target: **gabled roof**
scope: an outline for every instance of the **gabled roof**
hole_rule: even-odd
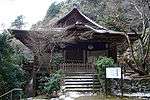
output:
[[[95,29],[88,25],[85,25],[81,23],[79,23],[77,24],[71,25],[65,28],[65,35],[64,33],[65,37],[64,35],[65,40],[70,39],[77,38],[78,36],[78,39],[82,41],[83,38],[83,40],[98,39],[100,41],[102,40],[107,42],[108,41],[112,39],[115,39],[117,44],[118,43],[119,43],[125,40],[126,36],[125,38],[125,33],[123,32],[119,32],[111,30],[99,29]],[[131,33],[127,33],[131,41],[133,41],[137,40],[138,36],[140,36],[140,33],[139,35]]]
[[[53,33],[54,33],[59,36],[63,33],[64,36],[63,37],[64,40],[67,40],[67,42],[74,40],[76,41],[77,39],[81,40],[85,40],[96,39],[100,41],[102,40],[107,41],[114,39],[115,39],[117,43],[122,43],[119,41],[125,41],[123,40],[125,37],[124,32],[119,32],[111,30],[108,29],[104,27],[99,25],[90,19],[81,12],[76,8],[73,8],[69,13],[60,19],[56,21],[53,25],[53,27],[49,28],[41,28],[37,30],[9,30],[9,31],[16,36],[14,37],[20,40],[20,41],[32,50],[33,49],[34,49],[32,44],[33,42],[37,42],[39,39],[44,42],[50,39],[48,39],[43,36],[44,35],[39,33],[44,33],[45,35],[49,35]],[[130,33],[128,33],[129,37],[134,41],[138,38],[139,35],[134,34]],[[40,35],[41,37],[41,38],[39,37]],[[45,46],[47,46],[46,44]]]
[[[108,28],[106,28],[102,26],[101,26],[89,18],[85,15],[78,9],[76,7],[74,8],[70,11],[70,12],[60,19],[54,24],[54,27],[65,27],[78,23],[82,23],[86,25],[88,25],[96,29],[101,29],[105,30]]]

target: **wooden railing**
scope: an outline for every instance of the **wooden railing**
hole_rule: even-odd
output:
[[[20,88],[15,88],[7,92],[0,96],[0,100],[3,98],[1,97],[8,96],[6,95],[10,94],[10,100],[13,100],[13,92],[16,91],[24,91]],[[21,100],[21,95],[20,98]]]
[[[72,60],[68,59],[64,62],[69,63],[83,63],[83,60]]]
[[[64,64],[60,64],[60,69],[63,70],[64,73],[81,73],[79,72],[83,73],[81,72],[85,73],[83,72],[90,73],[95,73],[95,66],[92,64],[76,63],[62,63]]]

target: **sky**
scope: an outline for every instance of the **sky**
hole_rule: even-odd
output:
[[[0,30],[5,29],[10,27],[10,23],[13,22],[18,15],[24,15],[24,21],[27,23],[25,29],[29,29],[32,24],[34,24],[39,21],[43,19],[46,14],[47,10],[51,3],[55,1],[57,2],[64,1],[62,0],[0,0]]]

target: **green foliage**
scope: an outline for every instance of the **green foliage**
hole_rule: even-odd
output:
[[[60,81],[62,73],[61,74],[61,70],[59,70],[59,63],[60,65],[63,61],[63,57],[61,52],[60,54],[57,50],[53,52],[52,60],[50,65],[51,73],[54,73],[50,75],[44,74],[43,73],[39,80],[38,85],[39,83],[38,88],[38,94],[44,94],[48,93],[49,95],[54,91],[59,90],[60,86],[60,83],[57,81]]]
[[[59,63],[60,65],[63,61],[63,58],[62,53],[56,52],[54,52],[52,59],[51,66],[53,71],[59,70],[58,69]]]
[[[108,67],[113,67],[114,65],[114,60],[110,58],[105,57],[101,57],[101,55],[96,61],[96,67],[97,73],[100,77],[104,78],[105,76],[105,68]]]
[[[114,67],[115,65],[114,64],[114,60],[110,58],[100,56],[96,61],[96,67],[97,77],[99,81],[99,83],[100,83],[102,87],[100,88],[103,90],[99,90],[103,92],[104,92],[105,88],[104,89],[105,85],[105,73],[106,67]],[[111,82],[110,79],[108,83],[110,88],[111,85],[110,82]]]
[[[131,3],[130,0],[120,1],[122,0],[66,0],[63,2],[58,3],[60,4],[53,3],[49,8],[47,12],[46,18],[51,19],[55,17],[61,17],[68,13],[73,7],[73,4],[77,4],[81,12],[82,12],[91,19],[98,23],[99,24],[109,29],[117,31],[125,31],[129,32],[131,31],[130,28],[132,26],[133,28],[133,26],[138,28],[138,30],[142,30],[141,19],[138,13],[135,8]],[[134,0],[132,1],[136,1],[138,6],[140,6],[137,8],[143,8],[143,9],[147,6],[142,7],[142,5],[143,3],[140,2],[145,2],[147,1]],[[148,14],[149,13],[145,11],[149,11],[148,9],[144,11],[144,12]],[[134,25],[130,25],[132,24]],[[145,4],[146,6],[146,3]]]
[[[56,17],[56,16],[60,11],[61,5],[60,4],[56,4],[56,2],[55,2],[51,4],[47,12],[46,17],[47,19],[48,17],[52,19],[52,18]]]
[[[59,3],[58,4],[54,2],[54,3],[50,5],[49,10],[48,8],[46,16],[43,22],[44,24],[46,19],[47,20],[51,19],[55,17],[58,18],[63,16],[69,12],[73,7],[74,4],[77,4],[80,10],[87,16],[93,20],[97,22],[99,21],[96,20],[98,16],[103,16],[105,7],[105,5],[102,1],[104,0],[91,0],[93,1],[89,0],[65,0],[67,1],[63,1]]]
[[[127,17],[123,7],[121,5],[124,3],[118,0],[113,1],[99,0],[67,0],[58,4],[54,3],[50,6],[47,12],[46,18],[51,18],[49,19],[56,17],[56,15],[61,17],[66,14],[72,9],[74,4],[78,4],[77,5],[81,11],[82,12],[91,19],[98,23],[99,24],[113,30],[120,31],[128,30],[128,21],[129,19]]]
[[[128,23],[126,21],[128,20],[126,18],[122,18],[125,16],[116,16],[118,17],[114,16],[108,16],[110,15],[107,16],[102,19],[100,18],[102,22],[103,22],[106,27],[112,30],[119,31],[125,31],[127,29],[127,25],[124,23]]]
[[[17,29],[23,29],[21,28],[25,25],[24,20],[24,19],[23,15],[18,15],[20,16],[16,16],[18,17],[14,20],[15,21],[11,23],[11,27]]]
[[[44,92],[49,94],[50,96],[54,91],[58,92],[56,91],[60,90],[61,79],[62,75],[62,71],[61,70],[57,70],[59,71],[56,71],[56,73],[51,74],[50,77],[46,77],[47,82],[44,84],[43,92],[44,90]]]
[[[1,90],[0,94],[1,94],[10,90],[14,88],[21,87],[21,84],[24,80],[24,72],[21,67],[22,63],[21,64],[21,59],[22,59],[20,55],[12,48],[10,44],[11,40],[12,37],[8,35],[5,31],[4,33],[0,34],[0,92]]]
[[[114,64],[114,60],[110,58],[104,57],[99,57],[96,62],[96,65],[100,67],[101,65],[102,68],[106,66],[112,66]]]

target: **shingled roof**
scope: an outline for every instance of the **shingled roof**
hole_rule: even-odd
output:
[[[54,27],[65,27],[78,23],[82,23],[86,25],[88,25],[96,29],[101,29],[105,30],[108,28],[104,28],[106,27],[101,26],[89,18],[78,9],[75,7],[74,7],[70,12],[60,19],[54,24]]]
[[[93,21],[85,15],[78,9],[75,7],[67,14],[63,17],[59,19],[55,22],[53,23],[52,27],[48,28],[45,29],[44,27],[37,30],[10,30],[12,34],[15,34],[15,37],[21,41],[21,42],[27,46],[27,47],[32,48],[32,46],[30,45],[33,41],[37,41],[35,40],[33,40],[37,36],[33,36],[33,39],[31,39],[30,35],[31,36],[32,36],[31,33],[34,32],[34,35],[38,35],[38,33],[44,32],[45,33],[50,33],[55,31],[57,35],[58,34],[64,32],[64,39],[67,40],[74,39],[80,37],[81,37],[81,40],[84,37],[86,37],[87,40],[91,38],[88,38],[92,35],[95,39],[103,40],[108,41],[106,40],[111,40],[112,38],[116,40],[116,42],[121,43],[120,41],[124,41],[125,37],[124,32],[119,32],[111,30],[108,29],[104,27],[99,25],[95,22]],[[133,41],[137,39],[138,36],[136,34],[128,33],[129,36]],[[43,38],[40,39],[44,40]],[[36,32],[37,34],[35,34]]]

